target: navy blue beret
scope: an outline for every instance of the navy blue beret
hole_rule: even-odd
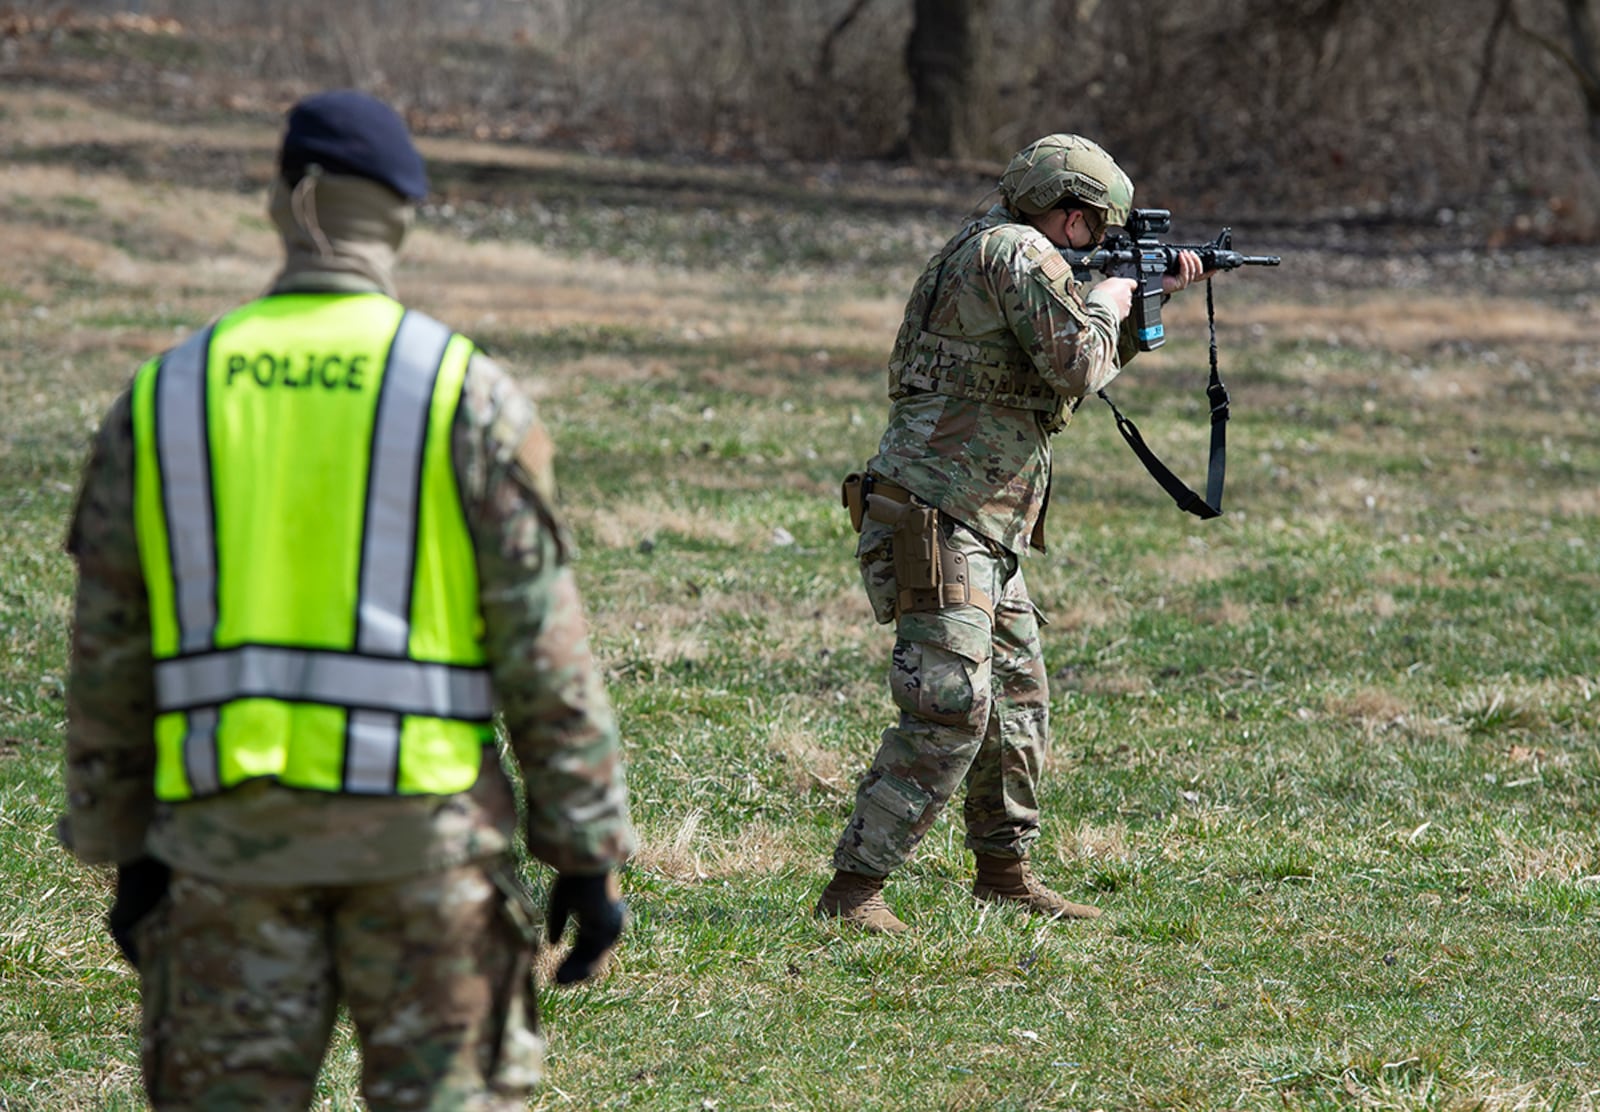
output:
[[[280,171],[286,180],[297,183],[309,165],[319,165],[328,172],[360,176],[379,182],[408,200],[419,200],[427,194],[428,184],[424,164],[401,117],[389,106],[367,94],[354,90],[339,90],[308,96],[291,108],[280,154]]]

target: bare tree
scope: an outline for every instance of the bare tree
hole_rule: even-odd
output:
[[[1554,38],[1542,35],[1518,24],[1518,30],[1538,43],[1566,66],[1576,81],[1585,107],[1589,135],[1595,151],[1600,153],[1600,56],[1597,51],[1595,3],[1591,0],[1564,0],[1564,5],[1568,37],[1566,46]]]
[[[833,80],[837,43],[852,24],[856,22],[871,0],[851,0],[850,5],[844,13],[832,22],[824,36],[818,52],[818,58],[816,66],[816,79],[818,84]]]
[[[1508,26],[1562,64],[1572,75],[1583,103],[1587,120],[1587,131],[1594,151],[1600,155],[1600,43],[1597,39],[1595,4],[1592,0],[1561,0],[1567,32],[1567,42],[1531,27],[1519,18],[1515,0],[1498,0],[1496,11],[1485,39],[1478,83],[1469,111],[1469,116],[1476,116],[1483,103],[1492,75],[1500,33]]]
[[[912,106],[903,153],[915,159],[969,157],[982,153],[994,117],[991,72],[993,0],[914,0],[913,26],[906,42],[905,62],[912,89]]]

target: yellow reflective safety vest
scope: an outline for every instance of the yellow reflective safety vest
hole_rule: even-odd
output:
[[[475,558],[451,457],[451,431],[473,345],[438,322],[378,293],[290,293],[254,300],[140,369],[133,384],[136,532],[149,601],[155,675],[156,795],[169,802],[207,796],[264,777],[296,788],[376,795],[460,792],[475,783],[483,746],[492,742],[492,692],[485,660]]]

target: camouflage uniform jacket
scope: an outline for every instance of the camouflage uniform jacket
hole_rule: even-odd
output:
[[[125,862],[148,852],[180,869],[225,882],[268,885],[372,883],[439,869],[507,851],[516,833],[516,813],[510,783],[493,748],[488,749],[475,787],[453,796],[366,797],[294,790],[263,779],[197,802],[159,803],[154,796],[153,689],[148,607],[134,528],[133,445],[129,394],[121,394],[95,437],[67,544],[79,564],[66,740],[67,813],[62,837],[86,862]],[[551,442],[532,404],[494,362],[477,352],[469,364],[451,441],[454,465],[476,551],[487,649],[499,711],[526,791],[528,845],[534,855],[563,872],[596,873],[619,864],[635,849],[617,728],[593,657],[563,528],[555,516]],[[298,262],[295,250],[273,290],[393,290],[384,272],[369,277]]]
[[[914,290],[890,360],[891,413],[877,453],[867,466],[872,473],[902,486],[979,533],[1020,555],[1028,544],[1043,511],[1051,482],[1051,433],[1064,426],[1072,401],[1107,385],[1134,351],[1130,332],[1119,328],[1113,311],[1092,297],[1086,300],[1055,246],[1041,233],[1019,220],[1001,203],[964,227],[927,265]],[[975,352],[983,371],[999,363],[1018,367],[1018,378],[1054,392],[1053,403],[1029,408],[905,385],[907,379],[947,379],[975,366],[963,367],[962,350]]]

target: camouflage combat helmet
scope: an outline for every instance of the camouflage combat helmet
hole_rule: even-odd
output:
[[[1076,135],[1056,133],[1037,140],[1013,156],[1000,181],[1000,191],[1015,209],[1026,215],[1037,215],[1048,211],[1068,195],[1105,213],[1107,224],[1122,225],[1127,218],[1132,205],[1133,185],[1113,159],[1096,143]]]

